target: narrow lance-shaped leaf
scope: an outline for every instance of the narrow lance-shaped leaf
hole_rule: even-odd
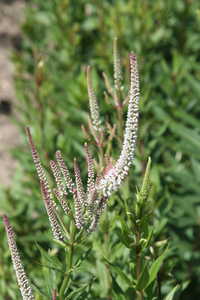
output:
[[[176,293],[178,291],[181,289],[181,285],[179,284],[177,284],[168,294],[165,298],[164,300],[173,300]]]
[[[154,261],[149,270],[149,280],[145,288],[146,288],[155,280],[160,269],[163,263],[163,262],[168,254],[169,254],[169,250],[167,247],[162,254]]]
[[[4,225],[6,230],[9,248],[11,253],[12,262],[15,270],[18,283],[21,293],[23,299],[26,300],[34,300],[35,298],[33,294],[33,292],[26,274],[23,265],[21,261],[21,258],[16,244],[14,231],[13,230],[8,218],[5,214],[3,218]]]

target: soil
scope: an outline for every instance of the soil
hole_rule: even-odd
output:
[[[14,125],[12,120],[14,111],[13,107],[17,100],[16,98],[14,84],[13,80],[14,68],[11,57],[14,48],[18,47],[20,42],[20,26],[23,21],[25,2],[21,0],[0,0],[0,185],[7,186],[11,185],[12,181],[12,176],[18,163],[12,158],[10,151],[14,147],[20,143],[20,136],[16,125]]]

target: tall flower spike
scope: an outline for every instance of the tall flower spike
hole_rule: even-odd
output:
[[[80,170],[76,161],[76,159],[74,159],[74,170],[76,183],[77,195],[78,199],[82,206],[83,207],[85,206],[86,202],[86,195],[84,191],[83,183],[81,177]]]
[[[115,88],[116,90],[120,90],[121,88],[122,75],[121,68],[121,62],[118,47],[118,39],[116,36],[113,41],[113,50],[114,66],[114,78]]]
[[[35,165],[38,176],[40,181],[44,181],[42,182],[44,183],[46,190],[47,188],[50,193],[50,189],[46,174],[44,168],[43,168],[41,163],[40,158],[37,151],[33,141],[31,133],[29,128],[27,126],[26,131],[26,132],[28,139],[31,150],[33,161]]]
[[[67,193],[65,188],[65,184],[64,186],[63,181],[62,174],[56,162],[52,160],[50,162],[50,166],[52,171],[57,185],[57,189],[60,194],[62,194],[66,195]]]
[[[69,207],[63,194],[63,193],[58,190],[59,189],[55,189],[53,190],[56,197],[60,203],[60,204],[62,207],[65,213],[68,215],[70,211]]]
[[[137,64],[136,56],[131,53],[130,56],[130,73],[131,71],[130,79],[130,83],[129,100],[127,117],[125,129],[124,138],[122,149],[119,157],[115,165],[103,176],[99,182],[96,187],[97,189],[102,191],[105,196],[110,196],[113,191],[116,191],[122,182],[128,174],[128,172],[133,161],[135,150],[137,135],[138,124],[139,110],[139,78]]]
[[[70,176],[70,174],[68,168],[65,163],[61,153],[61,151],[57,151],[56,154],[56,158],[57,162],[62,174],[66,185],[69,191],[73,194],[74,192],[75,186],[73,181]]]
[[[76,182],[76,193],[74,193],[74,197],[75,213],[75,222],[78,229],[82,228],[84,224],[83,215],[83,211],[86,203],[86,196],[84,191],[83,184],[81,179],[80,170],[77,164],[76,159],[74,159],[74,170]]]
[[[77,192],[74,192],[73,197],[74,201],[75,213],[75,223],[77,228],[80,229],[82,228],[84,224],[83,217],[83,209],[82,205],[77,196]]]
[[[99,107],[97,101],[97,100],[92,83],[91,74],[91,68],[89,65],[87,68],[87,84],[89,100],[89,104],[90,112],[93,128],[97,131],[101,131],[101,125],[99,113]]]
[[[85,146],[86,157],[88,168],[88,172],[87,189],[87,201],[89,205],[92,201],[94,197],[95,190],[94,171],[94,162],[90,151],[89,150],[87,143],[85,143],[84,148]]]
[[[21,261],[21,259],[16,243],[15,239],[15,235],[12,227],[10,224],[8,217],[4,214],[3,219],[4,225],[6,230],[9,248],[11,253],[12,262],[15,270],[18,283],[21,293],[23,299],[26,300],[34,300],[35,298],[33,294],[33,292],[26,274],[23,265]]]
[[[41,190],[43,197],[45,205],[49,220],[53,235],[56,240],[63,240],[63,237],[61,227],[59,223],[58,222],[55,212],[55,208],[53,203],[50,197],[50,195],[48,190],[46,187],[44,182],[42,180],[41,183]]]

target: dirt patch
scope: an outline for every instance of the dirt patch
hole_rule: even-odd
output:
[[[20,26],[23,20],[25,2],[21,0],[11,1],[8,0],[4,1],[0,0],[0,167],[0,184],[5,186],[9,186],[12,180],[12,176],[16,167],[16,161],[14,161],[10,153],[10,151],[14,146],[18,145],[20,139],[18,130],[16,126],[12,123],[13,112],[12,108],[17,99],[16,98],[13,80],[14,68],[11,59],[11,55],[13,50],[15,46],[15,41],[20,41]]]

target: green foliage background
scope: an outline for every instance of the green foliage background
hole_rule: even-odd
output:
[[[198,1],[186,0],[151,1],[105,0],[84,1],[62,0],[45,1],[35,0],[27,3],[26,19],[23,25],[22,47],[14,56],[16,71],[16,88],[19,100],[18,105],[19,117],[16,121],[22,133],[23,144],[12,153],[20,163],[11,189],[2,191],[0,208],[12,217],[12,222],[20,238],[19,243],[28,271],[32,278],[41,280],[40,267],[36,262],[40,254],[35,241],[47,249],[49,244],[48,222],[41,199],[39,186],[25,136],[24,127],[28,124],[32,129],[34,140],[43,160],[46,164],[57,149],[62,149],[70,168],[75,156],[84,162],[82,146],[84,139],[80,126],[87,123],[88,103],[86,88],[85,67],[89,64],[95,67],[94,76],[103,119],[108,118],[115,122],[115,112],[105,101],[103,95],[104,87],[101,73],[103,71],[112,76],[112,37],[119,36],[122,61],[127,70],[129,52],[133,51],[138,55],[141,81],[140,126],[135,167],[132,172],[131,185],[135,186],[141,179],[147,157],[151,156],[153,165],[152,178],[155,189],[156,217],[163,230],[163,237],[168,238],[173,251],[169,264],[177,283],[189,282],[185,290],[177,294],[175,299],[194,299],[200,295],[200,238],[200,153],[200,105],[200,70],[199,66],[200,56],[200,10]],[[4,234],[1,227],[1,234],[4,240],[0,247],[2,254],[0,258],[0,299],[16,299],[17,291],[12,269],[8,265],[10,261]],[[94,258],[97,262],[102,280],[96,288],[99,293],[99,299],[106,299],[109,288],[100,257],[101,231],[95,233]],[[108,212],[110,224],[106,224],[110,235],[116,236],[115,214],[120,214],[120,202],[117,209],[111,202]],[[126,88],[128,81],[128,71],[124,72]],[[163,289],[164,294],[170,287],[166,284]],[[106,294],[100,294],[103,288]],[[122,255],[119,249],[118,258]]]

